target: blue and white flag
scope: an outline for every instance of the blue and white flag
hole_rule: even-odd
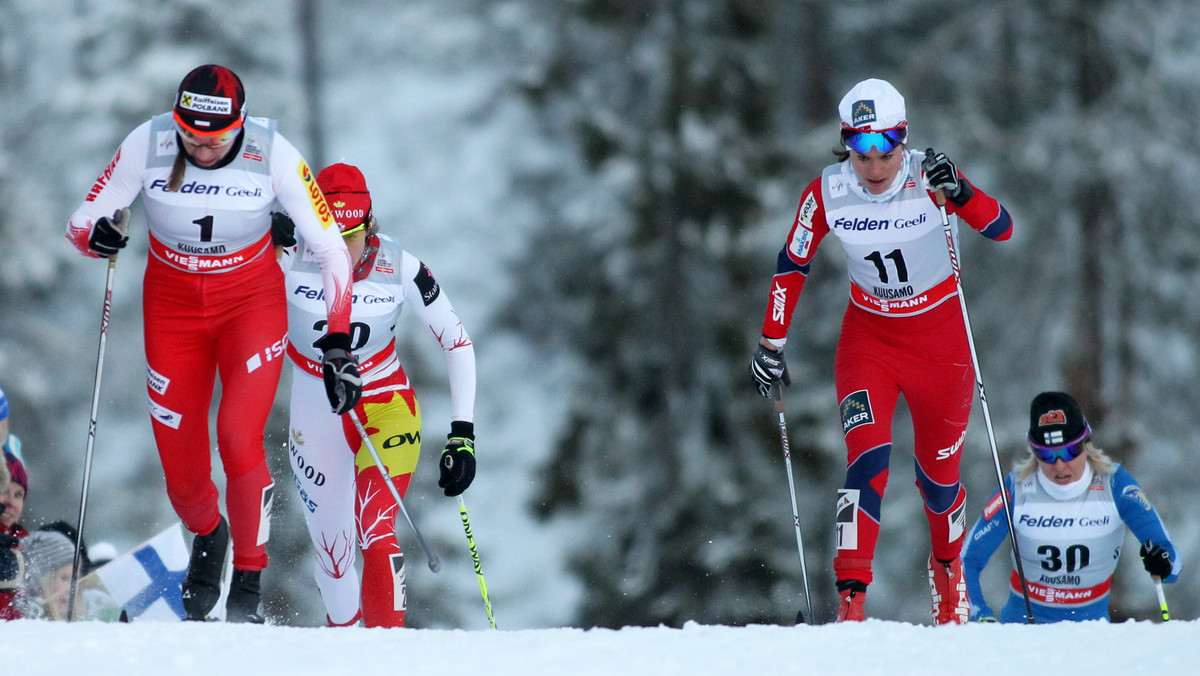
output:
[[[107,563],[95,571],[112,599],[125,610],[130,620],[178,621],[184,617],[181,587],[189,561],[189,551],[184,541],[181,525],[177,522],[145,543]]]

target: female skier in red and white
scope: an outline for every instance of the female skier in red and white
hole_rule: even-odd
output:
[[[321,385],[321,351],[313,346],[324,330],[319,267],[302,231],[297,248],[286,250],[281,262],[286,271],[289,313],[288,354],[294,364],[290,416],[290,459],[315,553],[314,574],[332,626],[354,625],[400,627],[405,622],[405,562],[394,530],[399,507],[351,417],[330,414]],[[439,462],[441,486],[448,497],[462,494],[475,475],[473,414],[476,379],[473,345],[445,293],[426,266],[387,236],[379,234],[366,181],[358,167],[340,163],[323,169],[317,176],[355,263],[351,331],[363,382],[362,398],[354,409],[400,496],[405,494],[415,469],[421,444],[422,419],[414,389],[397,357],[395,334],[402,310],[409,308],[439,342],[445,356],[450,388],[451,423],[448,441]],[[361,588],[354,566],[359,547],[363,560]],[[286,217],[278,214],[277,234],[289,230]]]
[[[113,257],[127,242],[128,207],[141,193],[151,236],[143,292],[144,330],[150,415],[170,501],[185,526],[196,535],[182,593],[187,619],[205,619],[218,600],[226,550],[232,537],[234,575],[226,607],[226,620],[259,622],[260,572],[269,563],[266,550],[273,485],[263,450],[263,432],[280,378],[286,341],[287,310],[282,273],[272,254],[270,211],[278,203],[291,212],[319,264],[327,324],[324,359],[331,406],[344,411],[356,401],[358,380],[349,346],[351,259],[304,157],[277,131],[274,119],[246,117],[243,83],[228,68],[210,64],[193,69],[180,83],[172,111],[155,116],[129,133],[68,223],[66,238],[80,251],[92,257]],[[211,477],[209,410],[218,374],[223,388],[216,423],[217,445],[226,478],[228,522],[219,511],[218,490]]]
[[[973,370],[965,326],[941,217],[933,195],[942,189],[956,238],[958,218],[993,241],[1009,239],[1013,222],[1003,206],[967,181],[944,154],[908,150],[904,98],[886,81],[871,78],[855,85],[839,103],[843,152],[802,193],[796,218],[777,263],[759,342],[750,369],[761,395],[768,396],[779,381],[789,382],[783,350],[795,305],[820,242],[832,231],[847,255],[852,296],[844,316],[835,365],[836,390],[848,454],[847,477],[837,501],[835,571],[840,599],[838,621],[864,619],[865,588],[872,582],[872,567],[892,446],[891,425],[898,396],[903,393],[913,419],[917,484],[923,496],[931,537],[929,572],[936,624],[966,622],[969,606],[958,553],[965,528],[965,492],[959,481],[959,463],[973,396]]]

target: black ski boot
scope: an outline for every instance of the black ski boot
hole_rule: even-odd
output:
[[[204,621],[219,599],[221,579],[224,567],[230,536],[226,519],[222,516],[217,527],[210,534],[194,536],[188,567],[182,586],[182,600],[185,612],[185,620]]]
[[[265,620],[260,611],[260,604],[261,598],[260,585],[261,571],[250,571],[234,569],[226,605],[226,622],[263,624]]]

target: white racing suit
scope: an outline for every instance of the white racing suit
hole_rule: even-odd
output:
[[[399,508],[350,417],[333,415],[321,377],[321,351],[312,344],[325,333],[319,268],[300,241],[296,253],[284,256],[289,314],[288,353],[293,363],[289,445],[291,465],[315,552],[314,574],[332,626],[353,625],[361,619],[366,626],[403,626],[405,611],[404,559],[394,530]],[[421,417],[417,398],[395,352],[395,332],[403,307],[409,306],[439,341],[445,355],[451,390],[451,419],[473,422],[475,371],[473,346],[463,326],[429,269],[385,235],[369,236],[363,260],[356,269],[351,317],[352,346],[363,380],[363,395],[355,409],[400,496],[405,494],[416,466],[421,443]],[[355,570],[356,554],[361,547],[363,561],[361,589]]]

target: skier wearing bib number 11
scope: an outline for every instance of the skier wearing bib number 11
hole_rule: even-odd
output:
[[[261,572],[268,564],[266,546],[274,486],[265,459],[263,436],[285,360],[287,313],[283,274],[275,259],[271,236],[272,211],[280,205],[291,214],[319,264],[328,322],[322,360],[330,404],[339,414],[355,406],[361,387],[350,347],[349,324],[352,277],[349,254],[314,176],[301,154],[277,131],[274,119],[246,117],[246,96],[240,79],[228,68],[210,64],[192,69],[179,84],[172,111],[157,115],[130,132],[69,221],[66,237],[84,255],[111,259],[127,244],[129,205],[141,194],[149,229],[149,254],[143,282],[144,335],[150,416],[170,502],[184,525],[195,535],[182,593],[186,619],[205,620],[218,601],[227,551],[231,539],[233,574],[225,610],[227,621],[260,622]],[[211,477],[212,457],[208,417],[217,376],[223,387],[216,421],[216,445],[225,472],[227,520],[220,512],[218,489]]]
[[[959,464],[973,399],[974,371],[957,282],[935,193],[942,190],[955,239],[958,219],[991,240],[1009,239],[1013,221],[1003,206],[968,181],[944,153],[911,151],[907,145],[907,120],[903,96],[887,81],[870,79],[857,83],[840,101],[841,142],[836,161],[803,190],[795,221],[777,260],[759,342],[749,368],[760,393],[769,398],[773,387],[790,383],[783,351],[795,307],[819,244],[828,233],[836,235],[847,256],[851,291],[840,334],[835,363],[835,384],[847,452],[847,474],[837,498],[835,576],[840,599],[837,621],[862,620],[881,519],[881,506],[892,448],[891,425],[899,395],[903,394],[913,421],[917,481],[930,528],[931,550],[928,566],[935,624],[966,623],[970,608],[958,553],[965,530],[965,491],[960,483]]]

